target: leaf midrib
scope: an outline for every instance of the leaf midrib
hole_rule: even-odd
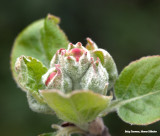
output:
[[[129,83],[127,85],[124,90],[125,90],[126,93],[127,92],[130,86],[130,85],[134,78],[137,72],[138,71],[142,69],[144,68],[142,67],[146,67],[147,63],[143,63],[145,64],[138,66],[140,67],[137,67],[132,76],[130,79]],[[140,90],[139,89],[142,83],[144,78],[146,78],[149,73],[154,69],[160,66],[160,65],[156,63],[150,68],[152,69],[148,69],[146,74],[145,75],[142,79],[139,85],[139,88],[137,90]],[[121,97],[124,98],[125,94],[125,92],[124,95]],[[137,93],[139,92],[137,91]]]
[[[108,108],[104,111],[103,110],[102,114],[108,114],[110,112],[118,110],[120,107],[131,102],[136,101],[134,100],[144,99],[142,98],[146,97],[156,94],[160,93],[160,90],[156,91],[153,91],[147,94],[142,95],[137,97],[134,97],[130,99],[124,100],[119,100],[121,99],[117,100],[112,101],[112,102]]]
[[[43,64],[46,65],[47,68],[49,68],[49,57],[47,53],[47,51],[46,51],[44,46],[45,46],[42,39],[42,33],[45,33],[45,26],[43,26],[40,30],[40,38],[39,36],[41,43],[40,41],[41,49],[43,50],[41,50],[44,55],[44,58],[46,63]],[[45,21],[44,22],[45,24]],[[41,32],[42,31],[44,32]]]
[[[75,111],[77,118],[78,116],[77,120],[78,119],[79,124],[83,124],[84,121],[81,114],[80,113],[77,109],[76,106],[72,100],[72,99],[73,98],[69,99],[69,101],[71,105],[73,107],[74,113]]]

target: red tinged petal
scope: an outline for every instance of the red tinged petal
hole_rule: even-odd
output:
[[[58,72],[52,72],[48,77],[48,78],[45,83],[46,87],[48,84],[53,78],[57,73]]]
[[[83,52],[83,50],[78,48],[73,48],[75,49],[70,50],[70,55],[73,55],[76,59],[77,63],[78,62],[80,57],[82,56]]]
[[[66,50],[62,48],[58,50],[58,53],[62,55],[64,55],[66,51]]]

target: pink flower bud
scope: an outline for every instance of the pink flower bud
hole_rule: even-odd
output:
[[[71,87],[72,89],[72,82],[70,78],[64,73],[62,72],[61,67],[59,64],[55,64],[55,67],[50,68],[46,74],[42,76],[43,83],[45,84],[47,89],[52,89],[52,88],[60,90],[64,92],[68,92],[72,90]]]
[[[108,84],[110,88],[111,88],[113,84],[116,79],[117,72],[116,71],[116,67],[114,62],[112,58],[108,52],[102,49],[98,49],[97,45],[89,38],[87,38],[87,43],[86,48],[82,46],[82,43],[78,42],[75,45],[71,43],[69,43],[67,51],[66,49],[59,49],[55,55],[53,57],[50,64],[51,69],[55,67],[55,63],[56,64],[60,65],[61,76],[57,76],[57,71],[50,71],[49,75],[45,81],[45,85],[49,88],[58,88],[58,85],[61,86],[61,90],[66,92],[65,86],[69,86],[68,90],[87,89],[85,90],[90,89],[98,93],[105,94],[107,90]],[[71,84],[67,84],[70,79]],[[58,70],[58,68],[55,69]]]
[[[82,55],[84,51],[83,50],[78,48],[73,48],[75,49],[71,49],[69,52],[69,56],[70,55],[75,57],[77,62],[79,62],[79,60]]]
[[[48,84],[54,77],[57,73],[56,71],[54,72],[52,72],[49,76],[45,83],[46,87]]]

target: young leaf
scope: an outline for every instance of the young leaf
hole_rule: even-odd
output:
[[[145,57],[141,59],[130,64],[122,71],[115,85],[115,94],[117,99],[121,101],[119,103],[118,114],[121,119],[131,124],[144,125],[146,125],[154,122],[160,120],[160,104],[159,106],[160,100],[160,56],[148,56],[150,57]]]
[[[49,65],[50,61],[57,50],[61,48],[67,48],[68,42],[67,38],[64,33],[60,29],[58,25],[60,21],[60,19],[59,18],[49,14],[46,18],[44,24],[44,26],[41,31],[41,38],[43,46],[45,56],[47,60],[48,60],[47,65]]]
[[[52,110],[42,99],[43,103],[40,101],[39,103],[39,101],[35,99],[36,98],[32,96],[36,96],[32,93],[32,94],[29,92],[27,92],[27,98],[30,109],[32,109],[32,111],[40,113],[50,114],[54,115],[52,114],[55,114],[53,110]],[[39,99],[39,96],[38,97]]]
[[[75,91],[69,94],[64,94],[61,92],[57,90],[44,90],[40,91],[41,94],[47,103],[56,113],[62,120],[70,122],[75,124],[83,128],[84,124],[85,124],[95,119],[99,114],[101,112],[109,105],[110,101],[112,98],[109,96],[105,96],[98,94],[94,93],[91,91],[85,91],[81,90],[79,91]]]
[[[38,90],[40,89],[43,89],[44,87],[44,86],[41,80],[42,75],[46,73],[47,72],[47,68],[39,61],[34,58],[30,57],[28,57],[22,56],[18,58],[15,65],[15,68],[17,72],[19,85],[26,91],[28,91],[39,101],[40,98],[39,97],[38,92],[39,94]]]
[[[39,60],[48,67],[49,67],[49,63],[51,59],[51,58],[55,53],[57,50],[57,48],[66,48],[68,43],[68,41],[65,35],[58,25],[59,21],[60,20],[56,17],[49,15],[44,21],[43,19],[38,21],[37,21],[30,25],[19,34],[14,43],[14,44],[11,55],[11,68],[13,75],[14,78],[17,82],[18,83],[17,79],[17,75],[14,69],[15,65],[16,59],[22,55],[27,56],[31,56]]]

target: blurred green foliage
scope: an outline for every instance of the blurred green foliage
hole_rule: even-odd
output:
[[[43,18],[49,13],[56,15],[61,17],[61,27],[66,33],[70,41],[74,42],[80,41],[86,44],[85,38],[90,37],[102,48],[107,49],[114,58],[120,72],[122,68],[132,61],[143,56],[160,54],[160,1],[158,0],[105,0],[97,1],[99,0],[82,0],[78,1],[72,0],[23,0],[16,0],[12,1],[8,0],[0,0],[0,49],[0,93],[0,136],[35,136],[40,133],[53,131],[51,130],[50,125],[59,121],[55,116],[51,116],[34,113],[29,109],[25,95],[16,85],[11,75],[9,62],[11,49],[16,35],[23,29],[32,22],[38,19]],[[112,136],[128,136],[123,132],[126,130],[157,130],[160,134],[160,122],[147,126],[132,126],[120,120],[116,113],[112,113],[105,117],[105,124],[108,126]],[[127,134],[131,136],[134,134]],[[144,134],[138,134],[143,136]],[[147,134],[148,136],[153,134]]]

